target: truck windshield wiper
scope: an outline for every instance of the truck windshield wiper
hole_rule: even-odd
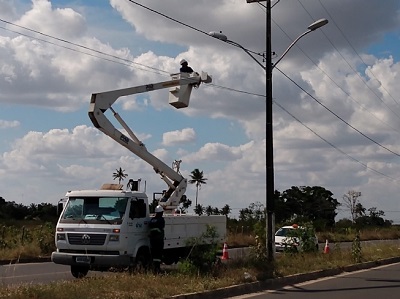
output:
[[[78,224],[79,224],[83,221],[86,225],[87,223],[87,221],[82,217],[79,222]]]
[[[112,224],[104,215],[100,214],[98,215],[97,215],[96,219],[99,220],[102,218],[107,221],[108,224]]]

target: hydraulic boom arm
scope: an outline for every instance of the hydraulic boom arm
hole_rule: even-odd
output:
[[[136,136],[120,116],[114,110],[112,106],[119,97],[147,92],[160,89],[169,88],[169,103],[178,109],[186,107],[189,105],[190,94],[193,86],[197,87],[202,83],[210,83],[212,80],[208,73],[202,72],[202,74],[195,73],[189,74],[185,73],[171,74],[171,80],[152,84],[148,84],[134,87],[92,94],[88,115],[94,126],[139,157],[151,165],[154,169],[168,185],[168,189],[160,203],[165,209],[170,210],[175,209],[179,204],[181,197],[186,192],[187,181],[182,175],[148,152],[145,146]],[[129,136],[125,135],[114,126],[108,119],[105,114],[106,110],[110,109],[117,120],[126,131]]]

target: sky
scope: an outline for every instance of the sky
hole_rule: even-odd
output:
[[[201,169],[207,181],[199,191],[198,204],[221,208],[227,204],[232,208],[232,216],[255,202],[266,203],[265,149],[266,77],[265,70],[241,49],[209,36],[210,31],[220,31],[231,40],[249,50],[260,63],[266,65],[260,54],[266,52],[266,2],[248,3],[244,0],[131,1],[127,0],[0,0],[0,197],[26,205],[44,203],[56,204],[68,190],[97,189],[104,183],[115,183],[112,174],[120,167],[133,179],[141,179],[149,196],[166,188],[165,184],[149,165],[102,133],[93,126],[87,114],[91,95],[99,92],[170,80],[170,74],[179,72],[179,62],[183,57],[196,72],[206,71],[214,81],[193,90],[188,108],[176,109],[168,104],[168,89],[120,98],[113,106],[151,153],[169,165],[175,160],[183,160],[179,170],[186,179],[195,168]],[[347,0],[345,5],[337,0],[283,0],[272,2],[272,38],[273,63],[277,61],[288,46],[316,20],[326,18],[330,23],[302,37],[273,70],[274,188],[282,192],[294,186],[320,186],[330,190],[339,202],[343,202],[343,195],[353,190],[361,193],[360,201],[366,209],[374,207],[385,212],[384,218],[400,223],[399,180],[400,162],[400,1]],[[189,184],[186,194],[194,202],[197,188]],[[350,217],[349,211],[341,205],[338,218]]]

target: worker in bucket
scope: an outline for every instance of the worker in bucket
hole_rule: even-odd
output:
[[[183,58],[180,62],[181,67],[180,70],[181,73],[192,73],[194,72],[192,68],[188,66],[188,62],[184,59]]]
[[[162,206],[158,205],[155,209],[155,216],[150,220],[149,224],[150,232],[149,236],[150,240],[151,250],[153,261],[154,272],[159,274],[164,244],[164,235],[165,221],[163,215],[164,210]]]

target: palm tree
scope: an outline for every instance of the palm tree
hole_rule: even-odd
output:
[[[119,184],[121,184],[121,180],[122,181],[129,175],[125,173],[125,169],[124,171],[120,166],[120,168],[115,170],[117,171],[113,173],[113,180],[118,179]]]
[[[207,178],[204,178],[203,173],[203,172],[196,168],[192,171],[190,177],[192,178],[189,181],[190,184],[196,184],[196,194],[195,203],[195,207],[197,207],[198,192],[201,187],[202,184],[206,184],[206,182]]]

